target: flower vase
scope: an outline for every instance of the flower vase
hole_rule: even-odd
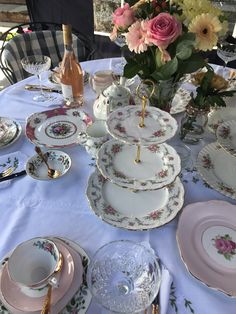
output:
[[[158,108],[167,112],[170,112],[172,101],[176,93],[176,92],[180,85],[180,82],[175,82],[174,83],[172,79],[168,80],[159,81],[155,84],[155,88],[153,94],[149,99],[150,105]]]
[[[180,138],[184,143],[191,144],[196,144],[203,138],[205,130],[208,120],[209,107],[207,105],[206,109],[199,109],[195,107],[191,104],[189,104],[186,109],[185,115],[184,116],[181,121],[180,130]]]

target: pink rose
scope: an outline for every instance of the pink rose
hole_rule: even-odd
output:
[[[127,28],[135,21],[134,11],[130,7],[128,3],[127,2],[124,6],[116,9],[113,14],[113,24],[118,28],[126,29]]]
[[[235,249],[235,245],[232,245],[232,241],[228,240],[226,240],[221,238],[219,239],[215,239],[215,246],[219,252],[223,254],[230,253]]]
[[[159,47],[159,48],[166,49],[170,43],[174,42],[177,37],[181,35],[182,31],[182,24],[173,16],[168,13],[161,13],[152,19],[148,22],[148,31],[147,29],[148,37],[148,41]]]

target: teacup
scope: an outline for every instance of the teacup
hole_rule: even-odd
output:
[[[111,85],[115,78],[114,77],[113,71],[109,70],[104,70],[102,71],[98,71],[94,73],[94,74],[90,76],[89,81],[92,88],[96,93],[97,96],[99,96],[102,91],[107,87]]]
[[[103,143],[105,143],[110,137],[108,133],[106,128],[106,124],[104,120],[95,120],[93,124],[89,125],[86,129],[86,132],[80,134],[82,137],[82,145],[84,145],[86,150],[92,157],[96,157],[97,152]]]
[[[41,238],[37,237],[29,240],[17,246],[9,258],[7,265],[7,269],[11,280],[15,282],[19,287],[24,288],[37,289],[41,289],[50,284],[56,287],[58,283],[55,275],[59,269],[62,262],[62,257],[55,243],[52,241],[45,238]]]

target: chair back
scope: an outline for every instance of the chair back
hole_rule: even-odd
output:
[[[49,56],[52,62],[52,68],[58,65],[61,60],[62,60],[64,52],[63,36],[63,32],[60,30],[39,30],[37,31],[31,31],[19,34],[17,34],[11,39],[3,45],[2,50],[0,56],[0,66],[3,72],[11,84],[15,83],[29,76],[23,69],[21,63],[22,58],[28,55],[37,55],[37,54]],[[88,59],[91,52],[89,48],[84,43],[82,40],[73,34],[73,45],[75,53],[79,60],[80,61],[84,61]],[[6,39],[6,34],[4,36]]]

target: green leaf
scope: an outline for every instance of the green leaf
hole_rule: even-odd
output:
[[[205,66],[206,66],[206,62],[202,56],[197,53],[193,53],[187,60],[181,60],[179,63],[179,73],[183,74],[192,73]]]
[[[153,72],[151,76],[155,79],[158,80],[165,80],[170,79],[173,74],[177,71],[178,67],[178,60],[175,56],[175,58],[163,65],[158,69],[158,71]]]
[[[155,58],[156,64],[158,68],[162,66],[163,64],[161,60],[161,55],[162,55],[160,50],[158,49],[156,49],[155,56]]]

